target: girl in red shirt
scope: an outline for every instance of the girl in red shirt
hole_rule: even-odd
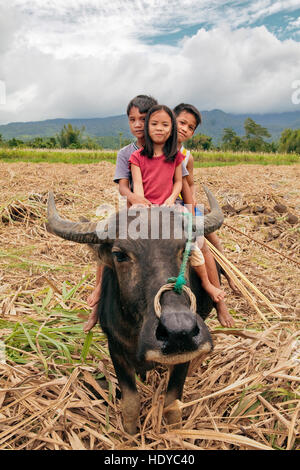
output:
[[[144,132],[145,132],[145,145],[141,148],[133,153],[129,159],[134,186],[134,193],[145,198],[153,204],[172,206],[180,193],[182,188],[182,173],[181,164],[184,158],[177,148],[177,129],[176,120],[171,110],[167,107],[163,105],[157,105],[152,107],[146,116]]]
[[[185,157],[178,151],[177,144],[177,128],[176,119],[173,113],[167,106],[161,105],[156,105],[151,108],[146,115],[144,133],[145,131],[145,143],[144,147],[134,152],[129,159],[130,163],[134,189],[134,193],[149,200],[149,205],[154,204],[170,206],[174,205],[182,188],[182,170],[181,163]],[[193,267],[200,278],[203,287],[215,302],[219,302],[225,295],[224,291],[214,286],[209,280],[206,269],[203,254],[195,242],[191,252],[190,262]],[[200,244],[203,238],[199,237],[196,242]]]

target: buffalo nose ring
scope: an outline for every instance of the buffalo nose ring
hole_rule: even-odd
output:
[[[161,314],[161,308],[160,299],[161,295],[164,291],[173,290],[175,283],[169,283],[162,286],[157,293],[154,299],[154,309],[157,317],[160,318]],[[197,313],[196,308],[196,298],[190,288],[185,285],[182,286],[183,289],[187,294],[189,298],[191,303],[190,310],[195,314]]]

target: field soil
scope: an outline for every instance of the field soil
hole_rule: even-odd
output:
[[[183,409],[183,425],[174,430],[167,426],[162,415],[163,395],[168,373],[165,369],[149,372],[146,382],[138,385],[142,403],[140,433],[133,438],[123,432],[116,380],[108,353],[98,362],[88,355],[87,361],[73,365],[55,360],[39,349],[37,338],[33,342],[35,346],[22,362],[14,361],[10,353],[0,366],[0,449],[174,449],[299,449],[300,300],[299,289],[300,247],[300,165],[276,166],[240,165],[236,166],[194,169],[198,202],[208,205],[201,184],[205,184],[215,194],[225,214],[225,223],[218,232],[227,259],[265,296],[267,301],[251,287],[246,287],[252,298],[232,292],[223,276],[222,283],[227,295],[226,303],[236,323],[233,329],[222,328],[217,319],[215,310],[211,313],[207,323],[213,335],[215,347],[212,355],[201,363],[192,364],[181,402],[175,404]],[[93,288],[95,279],[95,263],[86,246],[62,240],[45,231],[47,193],[54,191],[57,208],[62,217],[76,221],[81,216],[95,219],[98,206],[102,204],[118,205],[118,186],[113,183],[114,165],[107,162],[89,165],[0,163],[0,345],[11,333],[15,325],[30,321],[42,328],[50,321],[52,309],[59,307],[75,316],[79,330],[90,312],[85,300]],[[93,377],[96,372],[103,375],[109,384],[109,391],[102,390]],[[64,288],[79,285],[75,297],[64,295]],[[101,335],[102,350],[107,351],[105,340]],[[57,316],[58,325],[63,325],[64,317]],[[97,325],[94,330],[95,338],[100,331]],[[78,334],[82,345],[86,336]],[[81,358],[78,351],[71,358]],[[46,370],[41,355],[48,363]]]

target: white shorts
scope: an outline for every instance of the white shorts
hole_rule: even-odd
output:
[[[193,243],[191,247],[191,252],[189,260],[192,267],[200,266],[204,264],[205,264],[204,256],[203,256],[202,252],[195,242]]]

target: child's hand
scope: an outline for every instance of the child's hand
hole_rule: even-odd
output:
[[[174,197],[170,196],[170,197],[166,199],[163,205],[164,206],[168,207],[172,207],[175,203],[175,201]]]
[[[133,193],[132,198],[131,196],[131,201],[130,201],[132,205],[140,205],[151,206],[151,202],[149,201],[144,197]]]

